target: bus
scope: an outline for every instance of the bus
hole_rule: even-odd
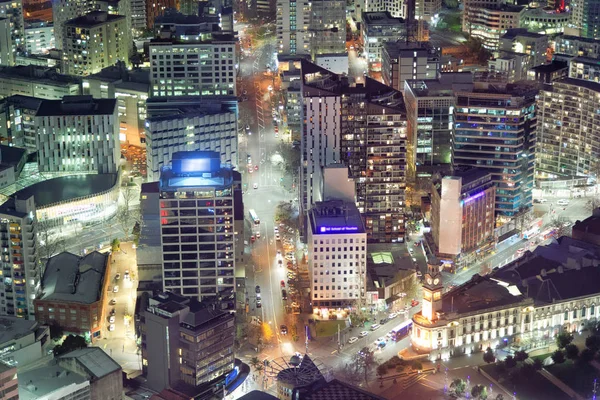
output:
[[[250,209],[249,212],[250,217],[253,222],[255,225],[259,225],[260,223],[260,221],[256,213],[253,209]]]
[[[390,333],[391,337],[392,340],[397,342],[409,334],[412,328],[412,320],[410,319],[403,322],[399,325],[394,328]]]

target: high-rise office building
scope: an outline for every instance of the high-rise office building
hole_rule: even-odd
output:
[[[571,17],[571,26],[578,32],[578,36],[585,38],[596,39],[600,38],[600,3],[594,0],[573,0],[568,4],[572,14]]]
[[[350,307],[366,296],[366,232],[362,218],[354,203],[337,200],[330,200],[316,203],[309,212],[308,238],[307,242],[309,250],[309,271],[313,287],[311,301],[314,309],[324,313],[325,318],[328,309],[337,309]]]
[[[214,296],[221,296],[225,301],[224,307],[235,308],[235,299],[230,299],[235,290],[235,246],[234,213],[241,208],[241,181],[240,174],[227,165],[221,164],[220,153],[196,151],[198,152],[180,152],[173,154],[171,164],[162,168],[159,182],[163,279],[164,289],[202,300]]]
[[[119,61],[125,62],[129,66],[129,51],[131,44],[130,30],[128,30],[126,17],[122,16],[109,14],[103,11],[95,11],[65,22],[63,44],[63,71],[68,74],[83,76],[98,73],[104,68],[114,65]]]
[[[167,9],[179,9],[180,0],[146,0],[146,29],[154,29],[155,19],[163,15]]]
[[[17,198],[11,199],[0,207],[0,240],[2,244],[2,258],[0,262],[4,284],[0,286],[0,293],[5,302],[0,305],[0,314],[30,319],[34,319],[34,306],[33,302],[40,285],[41,269],[38,263],[37,244],[37,236],[35,204],[33,196],[26,198]]]
[[[212,34],[212,39],[204,41],[169,39],[156,39],[151,41],[149,46],[151,77],[151,96],[185,96],[236,95],[236,61],[235,38],[228,34]]]
[[[598,176],[600,164],[600,135],[597,128],[600,123],[600,116],[597,111],[600,107],[600,83],[577,79],[564,78],[549,85],[545,85],[540,92],[538,103],[539,124],[537,134],[536,173],[543,178],[568,178],[589,176],[593,175]]]
[[[454,127],[452,141],[452,162],[454,167],[465,166],[490,169],[496,186],[496,215],[503,217],[513,217],[531,209],[535,155],[537,118],[536,97],[538,90],[533,82],[524,82],[516,84],[499,84],[477,83],[472,91],[457,91],[454,112]]]
[[[383,83],[399,91],[403,91],[405,81],[410,79],[414,80],[419,79],[425,80],[438,79],[440,70],[440,55],[438,50],[426,43],[407,43],[404,41],[400,40],[392,42],[384,42],[381,51],[381,68]]]
[[[146,149],[148,178],[150,181],[159,179],[162,167],[169,164],[175,153],[185,151],[211,151],[219,153],[221,162],[234,166],[238,164],[237,143],[237,99],[232,96],[220,96],[208,98],[191,97],[154,97],[147,102],[146,137]]]
[[[41,172],[80,171],[103,173],[118,173],[120,159],[119,132],[116,103],[116,99],[94,99],[90,96],[66,96],[61,100],[44,100],[40,105],[36,113],[35,122],[37,133],[38,167]]]
[[[226,378],[234,369],[234,359],[235,319],[232,314],[220,310],[210,301],[200,302],[194,298],[190,299],[168,292],[159,294],[149,300],[147,309],[141,312],[142,352],[142,367],[150,388],[159,392],[165,389],[173,389],[189,398],[200,399],[223,398]]]
[[[28,22],[25,26],[25,45],[27,53],[32,54],[45,54],[51,49],[57,48],[55,44],[54,27],[52,23],[42,22]]]
[[[346,2],[342,0],[315,0],[310,3],[311,8],[310,15],[310,26],[309,30],[311,35],[310,43],[312,59],[316,60],[317,56],[328,54],[346,54]]]
[[[303,60],[302,64],[303,126],[301,145],[301,167],[300,208],[304,214],[317,202],[323,200],[323,167],[342,162],[348,166],[350,176],[356,183],[356,204],[364,219],[368,240],[372,242],[398,242],[404,239],[404,226],[406,150],[406,112],[401,93],[370,78],[366,79],[364,85],[350,86],[347,79]]]
[[[454,93],[459,90],[468,92],[473,86],[473,76],[469,71],[460,73],[441,73],[439,79],[423,80],[405,80],[404,92],[407,112],[407,178],[409,182],[414,183],[430,179],[433,173],[441,167],[451,165],[453,114],[455,99]]]
[[[463,30],[474,37],[480,39],[484,47],[490,50],[494,51],[498,50],[500,38],[510,29],[520,27],[520,21],[525,11],[525,7],[511,4],[500,4],[502,5],[487,7],[472,7],[467,11],[465,10],[463,18]]]

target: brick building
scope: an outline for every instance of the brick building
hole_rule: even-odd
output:
[[[63,252],[50,258],[47,262],[42,282],[42,292],[34,302],[35,318],[40,324],[47,324],[56,323],[62,327],[64,331],[84,335],[89,334],[92,341],[100,338],[103,324],[106,320],[105,293],[107,293],[110,280],[111,255],[94,252],[82,257],[67,252]]]

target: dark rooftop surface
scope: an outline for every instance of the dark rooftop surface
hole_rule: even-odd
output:
[[[101,25],[106,23],[125,19],[125,16],[110,14],[104,11],[92,11],[92,12],[76,18],[70,20],[65,23],[66,26],[71,25],[79,27],[93,27]]]
[[[309,212],[309,217],[313,235],[330,234],[334,233],[341,234],[357,234],[366,232],[362,218],[355,204],[350,202],[346,202],[339,200],[331,200],[323,202],[317,202]]]
[[[527,37],[532,38],[541,38],[545,36],[545,35],[533,32],[529,32],[526,28],[514,28],[512,29],[508,29],[506,33],[500,38],[503,39],[513,39],[519,36]]]
[[[466,168],[462,169],[455,169],[451,176],[453,176],[462,178],[462,185],[465,186],[472,182],[473,182],[491,174],[491,171],[481,168]]]
[[[77,175],[55,178],[45,181],[37,183],[19,191],[14,196],[18,199],[26,199],[33,195],[35,199],[36,207],[41,208],[54,204],[62,202],[66,202],[107,191],[113,188],[118,182],[118,174],[89,174],[87,175]]]
[[[44,100],[40,105],[36,114],[36,116],[51,116],[74,115],[110,115],[114,113],[116,106],[116,99],[93,99],[92,96],[64,96],[62,100]]]
[[[0,165],[16,167],[21,161],[26,154],[26,150],[21,148],[8,146],[4,145],[0,145],[0,158],[1,156]]]
[[[564,69],[568,69],[568,63],[565,61],[554,60],[550,63],[537,66],[530,68],[530,70],[531,70],[544,73],[549,73],[557,71]]]
[[[595,235],[600,235],[600,210],[595,210],[593,215],[589,217],[582,221],[576,221],[573,227],[573,231],[578,231],[582,233],[589,233]]]
[[[278,398],[267,393],[258,390],[254,390],[238,398],[238,400],[277,400]]]
[[[384,398],[349,384],[340,381],[336,379],[334,379],[329,382],[321,382],[315,385],[315,388],[311,390],[302,397],[303,400],[363,400],[383,400]]]

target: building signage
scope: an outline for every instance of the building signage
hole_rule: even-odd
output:
[[[356,232],[360,229],[356,226],[341,226],[339,227],[320,227],[319,232],[322,233],[335,233],[352,232]]]

